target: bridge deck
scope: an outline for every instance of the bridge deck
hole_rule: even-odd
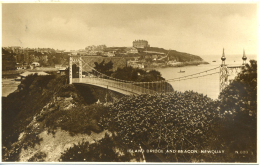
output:
[[[81,79],[79,78],[73,78],[72,82],[75,83],[80,83],[93,85],[98,86],[103,88],[107,88],[114,91],[127,95],[136,94],[152,94],[156,93],[156,91],[148,89],[129,83],[122,82],[106,79],[94,77],[86,77]]]

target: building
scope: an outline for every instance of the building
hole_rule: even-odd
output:
[[[98,55],[98,51],[89,51],[87,54],[87,55],[92,56]]]
[[[160,55],[164,55],[166,54],[162,52],[150,51],[145,51],[147,50],[143,51],[144,53],[149,54],[155,54]]]
[[[67,68],[60,68],[58,72],[61,76],[66,75],[66,72]]]
[[[141,62],[132,61],[128,61],[127,64],[127,65],[132,67],[135,68],[145,68],[144,64]]]
[[[137,40],[133,41],[133,47],[138,48],[143,48],[150,47],[150,44],[149,46],[148,41],[144,40]]]
[[[115,55],[115,53],[113,52],[104,52],[104,55],[110,57],[114,57]]]
[[[41,65],[37,62],[33,62],[32,65],[35,67],[39,67]]]
[[[82,56],[87,55],[87,51],[83,49],[79,50],[77,54],[82,55]]]
[[[71,51],[71,55],[77,55],[77,52],[75,51]]]
[[[158,55],[152,55],[151,58],[156,61],[158,57]]]
[[[27,66],[26,66],[22,64],[16,64],[16,69],[19,70],[27,69]]]
[[[127,47],[125,50],[127,53],[134,54],[138,53],[138,50],[134,47]]]
[[[41,76],[50,75],[48,73],[44,72],[25,72],[21,74],[20,73],[21,79],[22,79],[30,75],[38,74],[36,75]]]

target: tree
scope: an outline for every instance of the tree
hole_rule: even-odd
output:
[[[247,161],[251,161],[255,159],[256,151],[256,136],[257,98],[257,61],[251,59],[250,64],[246,64],[245,66],[232,83],[224,89],[221,93],[219,97],[220,101],[220,111],[223,116],[223,121],[221,127],[223,133],[222,137],[226,144],[235,150],[247,150],[253,153],[253,156],[249,158],[251,160],[244,160]]]
[[[144,70],[138,68],[134,68],[130,66],[131,67],[118,68],[112,75],[112,77],[119,79],[130,81],[143,82],[148,82],[164,80],[164,78],[162,77],[160,72],[155,70],[152,70],[148,72]]]
[[[97,62],[93,63],[95,64],[95,67],[94,68],[99,72],[109,76],[112,74],[112,71],[110,71],[113,67],[113,63],[114,62],[110,61],[109,62],[105,64],[105,63],[104,59],[102,62],[98,64]]]
[[[221,112],[223,113],[226,111],[230,111],[236,115],[240,113],[244,113],[247,115],[245,116],[250,116],[254,118],[256,118],[257,102],[256,103],[257,95],[257,62],[254,60],[250,60],[250,64],[246,64],[242,71],[238,75],[232,83],[226,88],[222,91],[219,97],[221,101]]]
[[[118,68],[112,75],[112,77],[123,80],[132,81],[137,81],[138,77],[138,69],[134,69],[134,68],[130,66],[131,67]]]
[[[151,75],[151,76],[153,80],[153,81],[164,80],[164,79],[159,71],[153,70],[151,70],[151,72],[150,70],[148,74]]]

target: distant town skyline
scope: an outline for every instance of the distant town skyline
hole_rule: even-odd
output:
[[[83,49],[88,46],[92,45],[121,46],[131,47],[134,40],[147,40],[151,47],[158,47],[180,51],[196,55],[211,55],[222,54],[222,49],[225,48],[225,54],[242,54],[244,48],[247,54],[257,54],[258,49],[257,36],[257,3],[245,4],[236,4],[232,3],[226,4],[50,4],[2,3],[2,46],[17,46],[35,48],[49,48],[70,50]]]

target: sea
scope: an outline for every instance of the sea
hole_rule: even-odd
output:
[[[218,98],[220,91],[220,74],[215,72],[220,72],[220,65],[222,64],[221,57],[223,55],[205,55],[200,57],[205,61],[209,62],[209,64],[205,64],[196,66],[174,67],[166,68],[157,68],[156,70],[160,71],[163,77],[167,80],[169,80],[169,82],[176,91],[182,91],[180,92],[189,91],[193,91],[201,94],[206,95],[214,100]],[[242,55],[227,55],[225,63],[229,66],[237,66],[242,65],[243,61],[242,59]],[[240,70],[229,72],[229,80],[234,79],[237,74]],[[247,55],[247,59],[246,61],[248,64],[250,60],[257,60],[257,55]],[[194,76],[188,76],[192,74]],[[185,78],[179,78],[183,76]]]

